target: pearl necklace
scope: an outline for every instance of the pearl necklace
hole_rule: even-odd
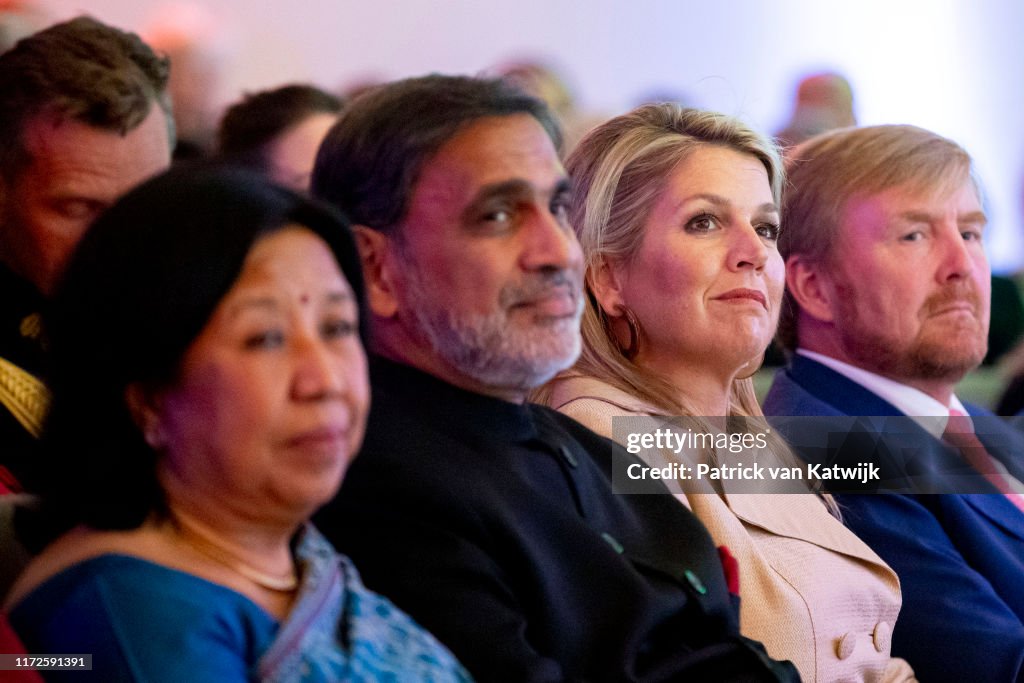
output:
[[[298,587],[298,578],[294,566],[287,574],[271,574],[255,568],[229,550],[219,545],[208,533],[193,522],[178,513],[174,513],[172,519],[174,527],[178,533],[179,538],[196,551],[261,587],[276,592],[292,592]]]

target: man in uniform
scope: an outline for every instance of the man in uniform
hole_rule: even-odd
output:
[[[129,189],[168,166],[174,137],[165,88],[169,70],[168,61],[155,55],[138,37],[84,17],[54,26],[24,39],[0,57],[0,274],[0,487],[9,490],[34,489],[40,475],[34,454],[49,396],[45,386],[45,348],[39,315],[74,247],[98,213]]]

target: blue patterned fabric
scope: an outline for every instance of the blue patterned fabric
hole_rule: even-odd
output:
[[[300,541],[296,553],[302,567],[303,580],[297,603],[274,643],[259,662],[259,679],[268,682],[305,681],[427,681],[439,683],[471,680],[451,654],[431,636],[385,598],[370,591],[363,586],[355,568],[347,558],[338,555],[326,540],[310,526]]]
[[[92,558],[60,572],[36,588],[11,611],[10,621],[31,653],[92,653],[92,672],[46,672],[52,681],[134,681],[188,683],[247,681],[402,681],[449,682],[470,681],[468,674],[442,645],[384,598],[364,588],[352,563],[340,556],[312,526],[304,528],[295,549],[302,579],[295,605],[285,622],[279,623],[247,597],[218,584],[135,557],[112,554]]]

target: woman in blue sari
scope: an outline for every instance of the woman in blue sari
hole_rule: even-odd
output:
[[[389,680],[461,681],[469,678],[447,650],[385,599],[363,588],[355,569],[307,523],[311,514],[334,495],[362,439],[369,401],[359,262],[346,222],[331,210],[244,172],[214,168],[171,171],[128,194],[94,225],[73,257],[47,320],[53,363],[53,402],[43,438],[51,476],[42,516],[59,536],[33,561],[7,598],[11,622],[30,652],[91,654],[94,681]],[[47,672],[80,682],[88,674]]]

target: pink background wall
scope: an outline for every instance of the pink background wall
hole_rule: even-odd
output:
[[[784,123],[795,80],[809,69],[828,67],[847,73],[853,83],[860,123],[914,123],[959,140],[975,157],[988,195],[991,226],[987,242],[994,267],[1004,271],[1024,266],[1022,187],[1024,174],[1024,3],[1013,0],[863,0],[854,3],[831,0],[630,0],[507,0],[207,0],[205,5],[216,26],[224,76],[214,96],[220,103],[234,99],[243,91],[304,79],[333,89],[367,76],[394,78],[433,71],[475,73],[515,56],[532,55],[547,59],[563,71],[584,107],[612,115],[633,105],[640,96],[655,90],[686,93],[691,103],[737,115],[769,133]],[[143,30],[168,2],[149,0],[39,0],[56,19],[84,12],[132,30]]]

